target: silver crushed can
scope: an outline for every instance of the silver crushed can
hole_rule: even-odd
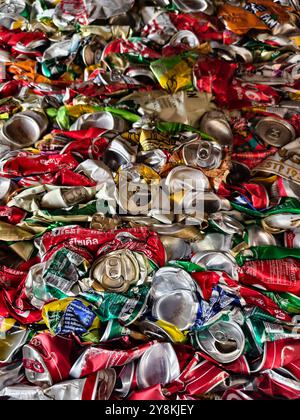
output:
[[[230,322],[220,321],[203,331],[196,333],[196,341],[200,349],[206,353],[219,363],[226,364],[232,363],[236,360],[243,354],[245,346],[245,336],[240,326],[234,322]]]
[[[24,111],[26,112],[19,113],[15,115],[2,126],[0,130],[0,144],[9,146],[12,150],[17,149],[28,147],[32,145],[38,141],[46,131],[48,125],[48,121],[47,117],[43,113],[35,111]]]
[[[205,114],[202,119],[200,125],[200,129],[204,132],[217,140],[221,145],[226,146],[231,146],[233,141],[233,134],[230,125],[227,120],[226,117],[222,111],[218,111],[214,110],[215,111],[210,111]]]
[[[137,365],[136,375],[138,388],[143,389],[148,388],[159,383],[163,385],[170,383],[178,377],[180,373],[180,367],[178,359],[173,347],[170,343],[157,343],[148,349],[142,356]]]
[[[296,133],[294,128],[291,124],[286,121],[282,119],[271,117],[267,117],[260,120],[255,127],[255,134],[262,140],[266,143],[273,146],[277,147],[281,147],[286,145],[286,144],[290,143],[296,139]]]

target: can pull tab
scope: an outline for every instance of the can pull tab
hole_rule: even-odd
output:
[[[106,274],[109,278],[114,279],[119,279],[122,275],[122,269],[120,261],[118,258],[111,258],[107,261],[106,268]]]

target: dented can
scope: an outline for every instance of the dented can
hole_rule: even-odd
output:
[[[189,291],[183,290],[178,290],[170,292],[156,299],[153,304],[152,309],[152,314],[155,319],[161,320],[172,324],[176,326],[179,330],[183,331],[189,329],[195,322],[197,318],[197,313],[199,308],[199,304],[197,300]]]
[[[267,117],[260,120],[255,127],[255,132],[258,137],[266,143],[276,147],[280,147],[284,146],[289,143],[290,143],[296,139],[296,133],[294,127],[286,121],[278,118]]]
[[[147,350],[142,356],[137,365],[136,376],[137,374],[137,384],[138,388],[143,389],[148,388],[159,383],[163,385],[170,383],[180,375],[180,365],[176,354],[171,343],[157,343]]]
[[[222,162],[223,152],[221,146],[217,143],[210,142],[206,141],[192,141],[183,147],[183,155],[184,163],[189,166],[193,166],[201,168],[210,169],[215,169],[219,168]]]
[[[0,130],[0,143],[8,146],[12,149],[18,149],[31,146],[38,141],[46,130],[48,125],[48,120],[44,113],[33,111],[25,111],[25,112],[17,114],[10,119]]]
[[[61,382],[69,378],[70,370],[72,366],[72,362],[76,356],[75,346],[73,340],[66,337],[52,336],[48,333],[43,333],[34,337],[29,344],[23,347],[23,363],[27,380],[34,385],[45,386],[52,386],[53,384]]]
[[[195,333],[197,342],[200,349],[206,353],[219,363],[226,364],[231,363],[238,359],[243,354],[245,346],[245,336],[240,326],[234,322],[230,322],[220,321],[203,331]]]

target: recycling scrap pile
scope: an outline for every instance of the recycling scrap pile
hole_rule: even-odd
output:
[[[1,0],[0,5],[0,399],[74,400],[111,399],[115,400],[300,399],[300,21],[298,0],[217,1],[213,0]]]

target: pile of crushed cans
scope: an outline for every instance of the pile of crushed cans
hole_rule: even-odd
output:
[[[0,0],[0,399],[70,400],[245,400],[300,399],[300,1],[292,0]]]

